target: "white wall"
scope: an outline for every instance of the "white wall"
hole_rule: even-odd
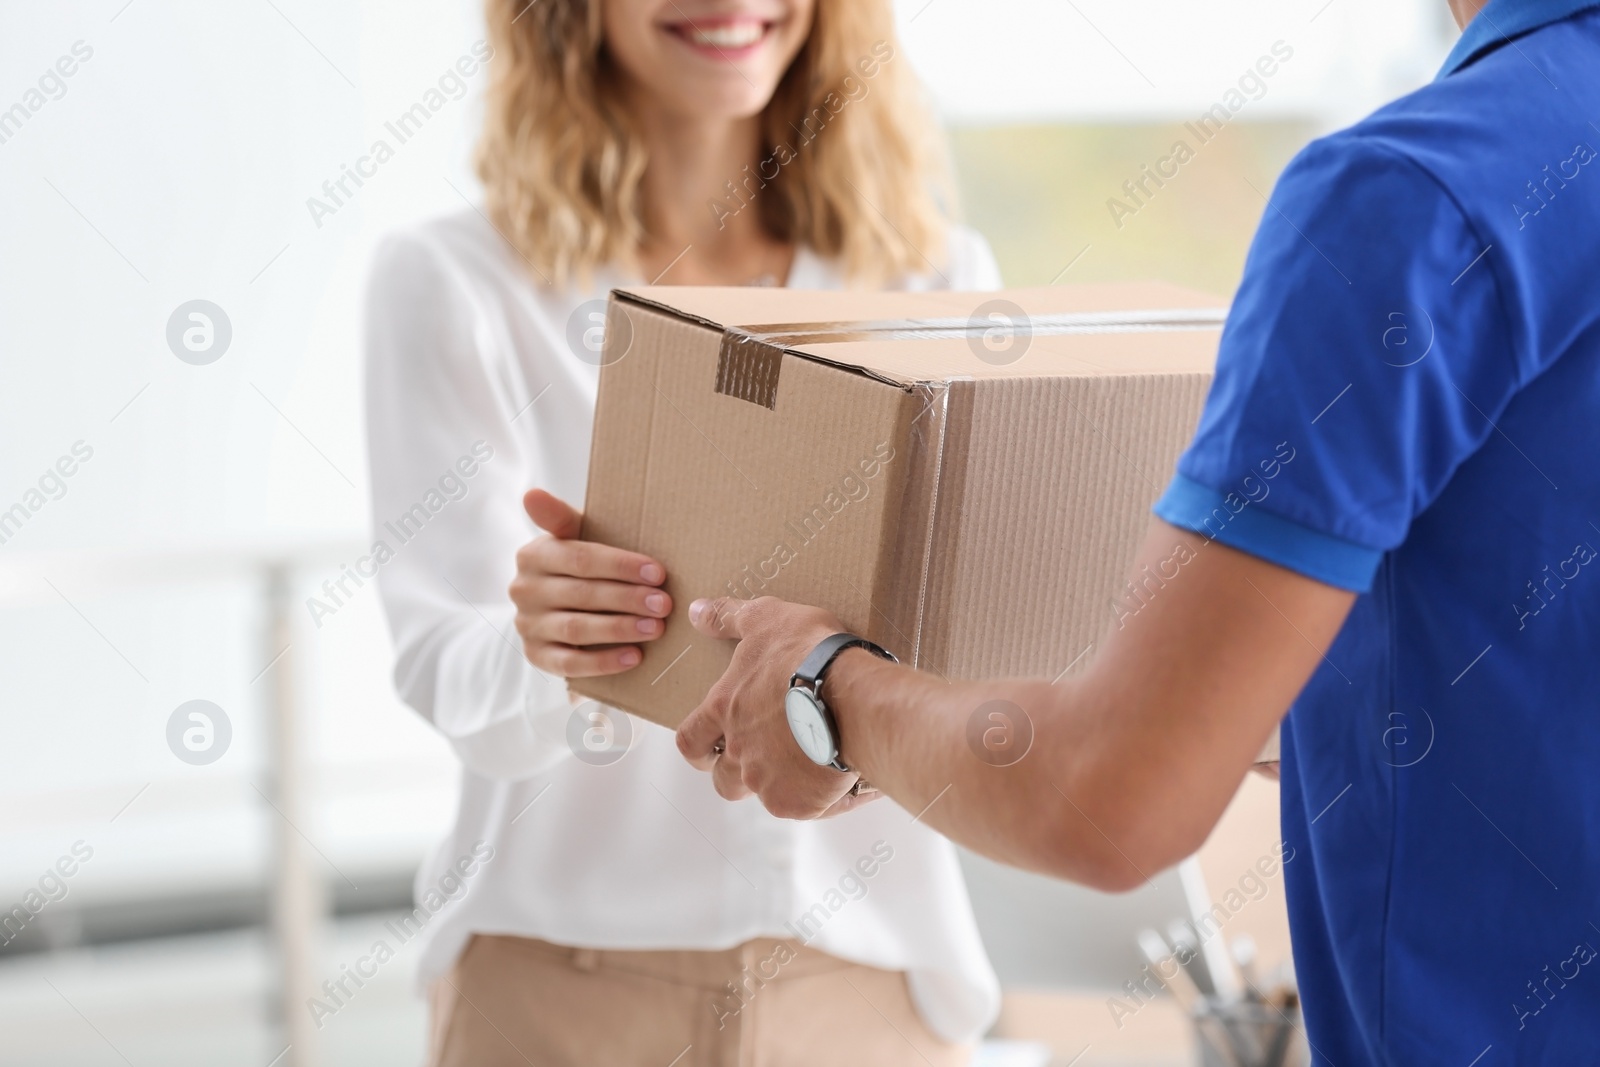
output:
[[[334,216],[315,221],[306,205],[481,36],[475,0],[113,0],[55,5],[6,0],[0,44],[0,111],[18,103],[74,45],[93,54],[0,145],[0,510],[11,506],[80,439],[94,454],[0,551],[0,585],[32,605],[0,610],[0,712],[6,728],[0,759],[0,904],[81,835],[101,848],[84,892],[242,876],[255,869],[266,824],[252,792],[263,738],[256,676],[265,661],[247,584],[103,596],[77,566],[38,553],[66,549],[142,549],[360,536],[365,527],[365,465],[358,386],[358,302],[366,256],[377,234],[477,195],[467,162],[477,113],[474,93],[448,104]],[[1347,119],[1428,78],[1445,50],[1440,0],[984,0],[907,0],[898,4],[907,53],[954,122],[1185,118],[1207,107],[1280,38],[1296,50],[1251,114]],[[300,637],[321,772],[318,824],[305,829],[328,853],[355,865],[413,852],[449,818],[451,760],[441,744],[388,694],[383,632],[370,589],[357,608]],[[198,696],[219,702],[234,716],[237,749],[211,768],[187,767],[167,752],[163,726],[175,705]],[[200,297],[221,306],[233,326],[230,350],[206,367],[180,362],[166,345],[166,321],[179,304]],[[150,789],[113,825],[110,816],[144,784]]]
[[[1267,93],[1249,107],[1251,117],[1313,116],[1329,124],[1346,123],[1432,78],[1455,33],[1442,0],[1044,0],[896,0],[907,47],[947,117],[965,123],[1041,120],[1142,121],[1191,117],[1214,102],[1281,39],[1295,55],[1270,79]]]

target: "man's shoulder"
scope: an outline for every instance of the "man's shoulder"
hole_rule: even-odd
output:
[[[1305,256],[1307,247],[1341,266],[1337,284],[1347,287],[1364,276],[1390,272],[1393,284],[1461,301],[1473,285],[1502,310],[1523,375],[1531,377],[1567,351],[1565,340],[1591,336],[1600,316],[1592,295],[1593,279],[1600,275],[1600,121],[1600,65],[1588,58],[1600,44],[1600,15],[1569,19],[1515,38],[1453,73],[1418,89],[1355,124],[1308,145],[1284,171],[1263,226],[1279,253]]]
[[[1507,208],[1528,186],[1565,166],[1568,181],[1600,153],[1600,130],[1589,119],[1600,112],[1600,64],[1593,63],[1594,48],[1600,41],[1600,8],[1508,41],[1456,72],[1421,87],[1382,107],[1355,125],[1314,143],[1313,148],[1326,155],[1382,153],[1407,161],[1477,221],[1486,222],[1489,229],[1517,228],[1517,214]]]

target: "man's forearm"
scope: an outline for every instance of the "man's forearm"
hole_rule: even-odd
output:
[[[1054,684],[1030,680],[949,683],[852,649],[835,660],[821,693],[839,723],[842,759],[921,819],[977,850],[1007,862],[1108,889],[1130,888],[1200,847],[1274,727],[1325,655],[1350,609],[1354,595],[1154,520],[1131,573],[1156,568],[1180,546],[1188,562],[1139,611],[1109,627],[1080,671]],[[679,746],[686,756],[725,775],[718,791],[733,798],[753,790],[774,813],[810,818],[839,803],[843,780],[802,756],[784,720],[782,694],[790,670],[840,622],[818,609],[764,599],[703,605],[696,625],[705,633],[742,640],[727,675],[679,729]],[[727,759],[716,756],[725,737]]]
[[[1104,888],[1131,888],[1198,849],[1230,800],[1269,734],[1333,642],[1354,596],[1154,520],[1134,567],[1158,565],[1176,543],[1188,548],[1190,562],[1136,618],[1109,628],[1082,670],[1054,684],[1030,680],[951,683],[853,651],[839,660],[824,692],[840,723],[842,758],[904,806],[952,838],[1004,861]],[[1031,745],[996,761],[978,740],[994,700],[1017,719],[1014,729],[1032,731]]]
[[[1148,878],[1115,838],[1131,830],[1105,809],[1115,786],[1115,767],[1126,767],[1133,755],[1095,738],[1084,710],[1073,707],[1074,684],[1025,680],[953,684],[855,650],[839,657],[824,690],[839,722],[842,758],[915,816],[955,840],[1003,861],[1107,889],[1129,888]],[[1009,730],[1003,744],[993,749],[983,742],[987,730]],[[1075,744],[1061,744],[1069,735],[1077,735]]]

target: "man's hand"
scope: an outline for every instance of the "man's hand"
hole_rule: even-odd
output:
[[[804,755],[791,733],[783,706],[791,675],[820,640],[845,629],[838,619],[824,610],[765,597],[750,601],[728,597],[693,602],[689,617],[696,628],[709,636],[739,640],[729,668],[703,701],[679,726],[677,737],[679,751],[698,768],[711,771],[718,794],[731,801],[755,792],[773,815],[788,818],[811,818],[843,812],[874,795],[849,796],[856,777],[817,765]]]
[[[526,658],[537,668],[568,678],[613,674],[632,668],[643,658],[638,642],[656,640],[664,631],[664,619],[671,610],[671,598],[659,587],[665,578],[664,568],[650,557],[597,543],[577,540],[581,527],[582,513],[543,490],[530,490],[523,499],[526,512],[548,534],[517,550],[517,574],[508,591],[517,608],[514,625],[522,639]]]

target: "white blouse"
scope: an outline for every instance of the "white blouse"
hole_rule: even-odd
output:
[[[524,490],[540,486],[578,506],[584,493],[598,370],[583,347],[590,302],[637,280],[601,270],[591,288],[555,290],[530,283],[528,267],[482,216],[469,210],[391,234],[375,252],[367,294],[365,340],[367,412],[378,580],[396,651],[394,678],[400,696],[450,740],[464,767],[455,828],[417,875],[417,913],[405,929],[422,928],[421,982],[430,983],[448,970],[474,932],[517,935],[593,949],[724,949],[758,937],[797,937],[837,957],[907,973],[913,1000],[932,1030],[949,1041],[972,1041],[990,1026],[999,1007],[999,987],[980,942],[954,851],[947,841],[886,798],[829,821],[795,822],[772,818],[754,797],[729,804],[678,754],[671,731],[625,716],[632,740],[614,763],[590,760],[563,681],[532,668],[522,654],[508,594],[517,548],[539,534],[520,506]],[[944,275],[908,276],[896,288],[997,289],[998,268],[983,238],[959,227],[951,233]],[[796,254],[788,284],[813,290],[842,287],[836,266],[802,249]]]

